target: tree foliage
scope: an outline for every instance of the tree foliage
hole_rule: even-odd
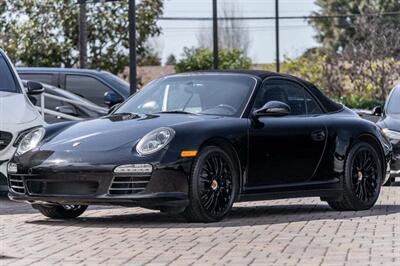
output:
[[[177,72],[193,71],[202,70],[208,70],[212,69],[213,65],[213,54],[212,50],[205,48],[189,48],[185,47],[182,59],[176,64],[175,68]],[[243,51],[236,49],[219,49],[219,69],[249,69],[251,65],[251,60],[244,55]]]
[[[325,16],[353,14],[360,14],[365,16],[385,12],[400,12],[400,1],[396,0],[337,0],[333,1],[319,0],[315,0],[316,5],[321,9],[312,15]],[[311,23],[317,31],[316,39],[325,46],[324,47],[334,51],[342,51],[350,41],[354,41],[353,37],[356,32],[355,26],[358,16],[348,16],[350,17],[331,18],[327,19],[316,18],[311,20]],[[400,17],[397,15],[391,16],[382,16],[381,22],[385,24],[389,23],[397,27],[398,31],[400,31]]]
[[[40,0],[36,1],[26,0],[4,0],[6,22],[1,32],[0,44],[18,64],[30,66],[49,66],[56,67],[60,66],[71,67],[78,63],[78,14],[79,8],[75,1],[65,0]],[[128,27],[128,0],[109,3],[88,4],[88,67],[93,68],[99,68],[119,73],[128,63],[129,34]],[[137,32],[136,36],[138,60],[148,57],[152,50],[146,45],[149,38],[160,34],[160,28],[156,23],[156,19],[163,13],[163,0],[142,0],[137,5]]]

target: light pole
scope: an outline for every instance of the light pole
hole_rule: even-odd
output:
[[[279,0],[275,0],[275,25],[276,43],[276,72],[280,72],[280,54],[279,47],[280,49],[279,36]]]
[[[219,67],[219,63],[218,44],[218,21],[217,4],[217,0],[213,0],[213,67],[214,69],[218,69]]]
[[[82,68],[86,68],[87,66],[87,17],[86,0],[82,0],[79,4],[79,56],[79,67]]]
[[[129,65],[130,73],[129,71],[130,91],[131,95],[135,93],[137,89],[137,85],[136,52],[136,0],[129,0],[128,18],[129,22]],[[91,3],[115,2],[122,0],[76,0],[80,6],[85,5],[85,21],[86,19],[86,4]],[[86,47],[87,40],[83,38],[81,44],[81,36],[79,42],[80,47]],[[79,35],[84,34],[80,26],[79,31],[80,29]],[[85,42],[85,44],[82,43]],[[81,59],[81,54],[80,57]]]
[[[129,11],[128,9],[129,15],[129,66],[130,71],[129,73],[130,89],[130,93],[132,96],[135,92],[136,94],[137,86],[137,78],[136,57],[136,5],[135,0],[129,0]]]

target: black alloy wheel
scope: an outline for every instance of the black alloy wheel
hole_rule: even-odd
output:
[[[377,192],[379,188],[378,182],[378,173],[379,171],[375,157],[371,150],[365,148],[361,148],[358,152],[353,160],[352,167],[352,180],[353,190],[356,196],[362,201],[367,203],[373,199],[374,199]]]
[[[238,169],[234,161],[229,154],[220,148],[215,146],[210,146],[203,149],[194,163],[192,174],[189,186],[189,196],[190,204],[185,210],[184,214],[189,221],[198,222],[214,222],[219,221],[228,214],[231,209],[237,193],[239,184]]]
[[[328,201],[328,204],[334,209],[340,211],[357,211],[370,209],[376,202],[379,196],[383,178],[382,163],[376,150],[373,146],[368,143],[362,142],[354,145],[350,151],[346,160],[346,167],[343,179],[343,196],[341,201]]]

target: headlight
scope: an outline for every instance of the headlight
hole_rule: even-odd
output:
[[[45,134],[45,129],[41,127],[33,130],[28,133],[23,137],[19,143],[16,153],[18,154],[16,155],[21,155],[37,147],[40,142],[43,138]]]
[[[162,149],[167,145],[168,145],[173,138],[175,134],[175,132],[172,128],[164,127],[163,128],[159,128],[154,130],[150,132],[142,138],[139,142],[136,147],[137,152],[141,155],[146,155],[154,153]]]
[[[384,128],[382,131],[385,136],[391,140],[393,140],[400,141],[400,132],[389,130],[388,128]]]

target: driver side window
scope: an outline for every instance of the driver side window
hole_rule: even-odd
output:
[[[301,86],[293,82],[285,80],[275,79],[277,80],[270,80],[264,83],[262,87],[257,94],[253,108],[254,111],[262,107],[267,103],[271,101],[279,101],[284,103],[291,107],[291,111],[290,115],[302,115],[317,114],[322,113],[319,106],[308,92]]]

